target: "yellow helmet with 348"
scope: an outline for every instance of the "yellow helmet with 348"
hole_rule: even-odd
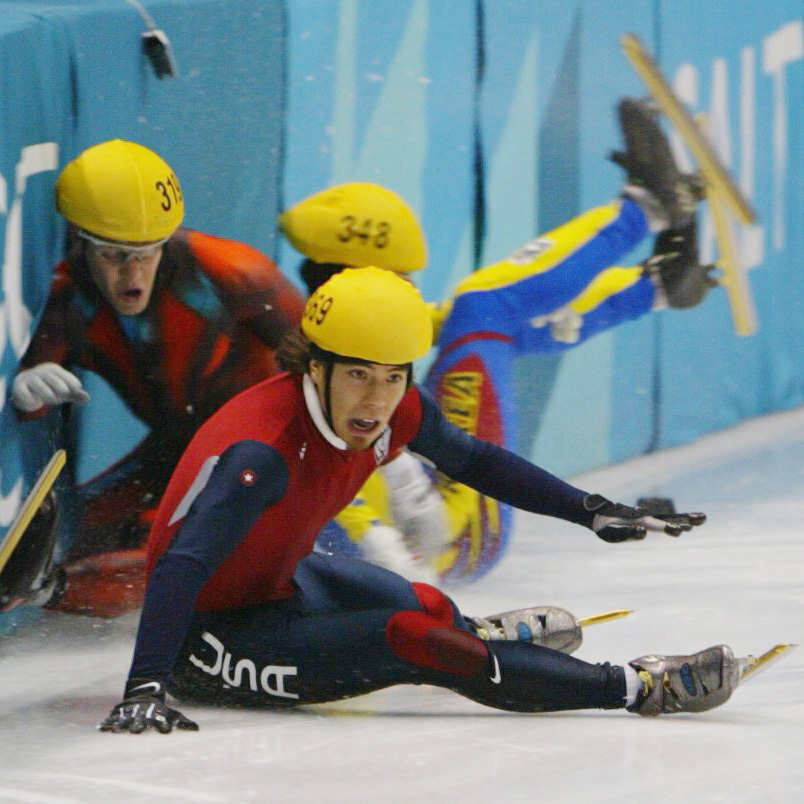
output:
[[[415,286],[390,271],[370,266],[359,268],[349,268],[337,274],[320,286],[307,302],[302,319],[302,331],[317,348],[337,358],[352,358],[363,361],[391,365],[406,365],[425,355],[432,345],[432,327],[430,311]]]
[[[117,139],[91,146],[64,167],[56,183],[56,207],[62,215],[81,230],[102,239],[132,243],[150,243],[166,239],[180,226],[184,216],[184,203],[180,184],[170,166],[155,152],[139,144]]]
[[[306,198],[287,209],[280,217],[280,226],[294,247],[301,253],[315,262],[340,264],[357,267],[374,265],[403,274],[421,270],[427,262],[427,251],[423,230],[414,211],[400,196],[391,190],[376,184],[367,182],[352,182],[331,187]]]

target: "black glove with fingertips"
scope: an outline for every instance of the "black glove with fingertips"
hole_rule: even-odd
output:
[[[108,717],[98,726],[99,730],[116,733],[124,732],[139,733],[152,728],[163,734],[171,732],[174,728],[184,730],[198,730],[197,724],[187,718],[178,711],[169,707],[165,702],[166,689],[161,682],[142,678],[132,678],[127,682],[123,701],[115,706]]]
[[[648,507],[639,506],[633,507],[613,502],[598,494],[591,494],[584,499],[584,509],[594,514],[591,527],[600,538],[607,542],[612,543],[644,539],[648,531],[662,532],[668,535],[676,536],[706,522],[706,515],[698,512],[690,513],[674,513],[654,512]]]

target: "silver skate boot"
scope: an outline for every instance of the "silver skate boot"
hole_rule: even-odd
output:
[[[644,716],[654,716],[664,713],[687,712],[702,712],[716,707],[727,701],[739,681],[739,663],[728,646],[718,645],[688,656],[644,656],[629,663],[637,672],[643,684],[635,702],[628,710]]]
[[[582,642],[581,626],[578,620],[569,612],[561,608],[545,606],[511,611],[493,615],[484,618],[478,617],[466,618],[476,627],[478,636],[488,641],[501,640],[528,642],[569,654],[578,649]]]

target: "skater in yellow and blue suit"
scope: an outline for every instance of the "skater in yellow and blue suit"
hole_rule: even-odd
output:
[[[680,212],[675,198],[660,200],[662,187],[643,182],[628,185],[623,197],[587,212],[527,244],[503,261],[487,266],[463,279],[447,302],[432,306],[437,354],[423,384],[448,419],[471,435],[513,449],[518,427],[513,371],[516,359],[525,354],[552,354],[578,344],[600,332],[663,307],[689,307],[700,302],[710,284],[706,269],[698,264],[693,202]],[[497,564],[510,538],[513,511],[508,507],[431,471],[405,452],[367,482],[354,501],[322,532],[318,545],[323,550],[364,557],[414,579],[432,581],[434,572],[442,581],[475,580]],[[300,269],[310,292],[344,266],[376,265],[406,276],[424,267],[427,248],[416,215],[398,194],[371,183],[348,183],[324,190],[290,207],[280,221],[291,244],[307,258]],[[652,232],[658,233],[653,257],[644,264],[622,268],[616,264]],[[629,182],[638,171],[631,165]]]

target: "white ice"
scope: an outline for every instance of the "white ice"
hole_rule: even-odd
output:
[[[493,711],[436,688],[397,687],[353,700],[277,713],[179,707],[201,725],[198,733],[119,735],[100,733],[93,728],[118,699],[130,659],[136,617],[105,621],[52,615],[0,641],[0,801],[5,802],[306,802],[617,802],[627,800],[706,802],[801,802],[804,795],[804,646],[737,690],[723,707],[705,714],[643,718],[619,710],[526,715]],[[804,642],[804,411],[795,411],[750,422],[687,447],[645,457],[576,478],[577,485],[629,502],[640,496],[671,496],[682,509],[706,511],[710,519],[703,528],[677,539],[655,534],[639,544],[607,545],[583,529],[533,516],[519,515],[515,541],[505,561],[482,582],[450,591],[467,613],[483,614],[535,604],[557,604],[583,616],[622,606],[636,610],[630,617],[588,628],[579,658],[622,663],[647,653],[688,653],[725,641],[739,655],[759,654],[778,642]]]

